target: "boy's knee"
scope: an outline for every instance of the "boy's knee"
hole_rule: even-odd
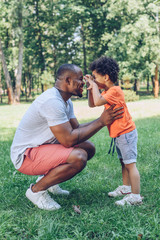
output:
[[[128,164],[125,164],[125,168],[128,170],[129,170],[133,169],[136,165],[136,163],[132,163]]]

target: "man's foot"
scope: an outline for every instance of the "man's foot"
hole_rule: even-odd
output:
[[[53,194],[60,194],[65,195],[69,195],[69,191],[61,189],[59,186],[60,185],[55,185],[53,186],[49,187],[51,188],[46,189]]]
[[[131,194],[131,186],[121,185],[123,186],[120,186],[113,191],[114,192],[110,192],[109,191],[108,196],[112,197],[116,197],[121,196],[128,194]]]
[[[121,200],[115,202],[116,205],[123,206],[126,204],[127,205],[140,205],[144,202],[142,202],[143,198],[139,195],[140,196],[134,196],[138,194],[131,194],[133,193],[130,194],[126,196]]]
[[[69,191],[61,189],[59,186],[60,185],[56,185],[49,187],[47,190],[53,194],[56,194],[69,195]],[[40,175],[36,181],[37,182],[41,180],[44,176],[45,175],[41,175],[41,177]]]
[[[52,210],[50,211],[58,209],[61,207],[58,203],[53,200],[47,192],[48,191],[45,191],[33,192],[32,189],[33,184],[32,183],[26,192],[26,197],[35,205],[39,208],[41,209],[48,210]]]

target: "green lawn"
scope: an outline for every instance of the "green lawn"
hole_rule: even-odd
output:
[[[94,239],[99,240],[106,239],[110,240],[112,239],[123,240],[141,239],[138,235],[143,234],[142,239],[153,240],[160,239],[160,218],[159,214],[160,210],[160,116],[136,120],[136,125],[139,133],[138,152],[138,161],[137,166],[141,175],[141,193],[144,198],[144,204],[140,206],[124,207],[118,207],[114,205],[115,199],[108,198],[107,193],[117,187],[121,183],[121,169],[115,153],[113,157],[107,154],[110,142],[107,129],[103,129],[91,139],[95,144],[97,151],[95,157],[89,161],[87,167],[78,175],[71,180],[60,185],[72,193],[68,196],[55,196],[54,199],[63,207],[59,210],[50,212],[38,209],[25,197],[25,192],[31,183],[35,181],[37,177],[27,176],[15,171],[10,159],[10,147],[16,127],[21,117],[28,107],[28,104],[14,106],[0,106],[0,180],[1,184],[0,191],[0,239],[15,240],[23,239],[28,240],[34,239],[41,240],[70,240],[83,240]],[[73,211],[73,205],[79,205],[82,213],[78,214]]]

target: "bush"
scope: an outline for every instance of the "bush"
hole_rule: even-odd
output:
[[[131,90],[123,90],[125,96],[125,100],[126,102],[137,101],[139,100],[139,95],[135,95],[137,94],[133,91]]]

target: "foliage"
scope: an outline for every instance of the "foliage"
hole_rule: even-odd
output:
[[[157,16],[160,6],[158,1],[132,0],[110,0],[106,1],[102,0],[95,1],[91,0],[87,1],[81,0],[76,1],[70,0],[44,0],[46,1],[38,0],[33,1],[29,0],[23,0],[23,42],[24,48],[23,63],[22,84],[25,89],[28,84],[32,90],[37,85],[41,86],[39,79],[42,75],[44,71],[49,71],[54,77],[59,66],[64,63],[74,63],[80,66],[83,70],[84,74],[88,72],[88,67],[91,61],[98,57],[105,54],[116,59],[120,66],[120,79],[125,74],[130,74],[141,81],[148,77],[153,76],[155,71],[155,65],[160,63],[159,19]],[[15,77],[18,61],[18,43],[21,32],[18,23],[18,17],[19,1],[13,0],[2,0],[0,3],[0,33],[6,59],[14,88],[16,79]],[[2,79],[3,89],[5,86],[4,76],[2,74]]]
[[[160,204],[159,193],[160,144],[159,145],[160,131],[159,126],[160,116],[138,120],[136,122],[139,135],[138,150],[138,159],[137,166],[141,175],[141,193],[144,198],[144,204],[140,206],[125,207],[121,208],[114,205],[115,199],[108,198],[107,193],[117,187],[121,182],[121,173],[120,166],[116,154],[112,157],[106,153],[109,147],[110,138],[107,134],[107,130],[103,129],[92,138],[97,150],[95,157],[89,161],[87,167],[79,174],[71,180],[62,184],[62,187],[71,191],[70,196],[54,196],[54,199],[63,207],[59,210],[54,212],[49,212],[41,210],[33,206],[25,196],[25,192],[29,186],[31,182],[35,182],[36,177],[24,175],[15,171],[9,156],[10,152],[10,147],[16,127],[21,117],[28,107],[27,103],[16,106],[0,106],[0,121],[1,125],[0,140],[0,161],[1,165],[0,174],[0,180],[1,184],[0,193],[0,239],[8,239],[12,240],[31,239],[43,240],[52,239],[89,240],[87,239],[104,240],[118,239],[126,240],[137,239],[138,235],[142,233],[142,239],[146,239],[151,240],[160,238],[160,227],[159,208]],[[73,211],[72,205],[80,205],[81,213],[80,215]]]
[[[126,102],[137,101],[139,100],[139,95],[135,95],[137,94],[132,90],[123,90],[125,96],[125,100]]]
[[[45,85],[46,87],[50,87],[54,85],[55,81],[51,73],[47,71],[44,71],[42,75],[40,77],[41,83]]]

